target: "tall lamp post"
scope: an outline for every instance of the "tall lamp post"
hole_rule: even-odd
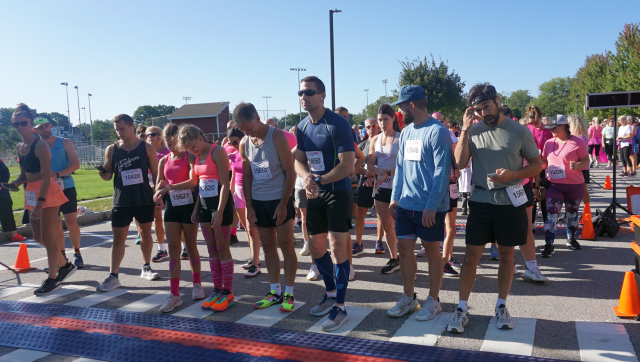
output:
[[[267,114],[266,113],[267,118],[269,118],[268,111],[268,99],[273,97],[269,96],[264,96],[261,98],[264,98],[266,100]]]
[[[577,94],[576,97],[576,113],[579,117],[579,102],[580,94]],[[585,119],[586,117],[586,112],[585,114]]]
[[[332,111],[336,110],[335,101],[335,83],[334,60],[334,48],[333,25],[333,14],[342,12],[336,9],[334,10],[330,10],[330,46],[331,68],[331,82],[332,104]]]
[[[61,85],[64,85],[66,89],[67,102],[68,116],[68,120],[70,123],[71,125],[69,106],[68,86],[68,82],[62,82]]]
[[[185,104],[188,104],[188,100],[191,100],[191,97],[186,96],[181,98],[185,101]]]
[[[387,79],[383,79],[385,80],[382,80],[383,85],[384,83],[385,89],[385,98],[388,104],[387,88],[387,84],[388,80]]]
[[[74,87],[77,91],[78,108],[79,122],[79,127],[82,124],[81,119],[80,109],[79,98],[79,90],[78,86],[74,86]],[[82,130],[80,127],[80,138],[82,142]]]
[[[84,116],[84,122],[86,125],[86,107],[82,107],[81,109],[83,110]]]
[[[290,68],[290,70],[299,72],[298,73],[298,88],[299,90],[300,80],[300,74],[299,76],[300,71],[306,71],[306,69],[302,68]],[[298,98],[299,108],[299,118],[300,118],[299,122],[301,122],[301,104],[299,99]]]
[[[367,109],[369,104],[368,99],[368,93],[369,89],[367,89],[364,90],[366,93],[367,107]]]
[[[94,141],[93,136],[92,121],[91,110],[90,101],[92,94],[89,93],[88,96],[88,101],[90,117],[90,124],[91,138],[91,142],[93,146]]]

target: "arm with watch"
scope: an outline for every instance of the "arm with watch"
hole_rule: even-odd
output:
[[[338,156],[339,161],[338,165],[326,174],[324,175],[316,175],[308,172],[303,178],[305,181],[305,185],[309,185],[307,188],[307,194],[316,194],[319,187],[323,185],[333,183],[341,180],[353,173],[355,164],[355,151],[349,151],[347,152],[339,153]]]

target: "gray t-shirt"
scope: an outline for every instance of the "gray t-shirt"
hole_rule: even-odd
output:
[[[505,187],[522,184],[523,179],[512,180],[505,183],[494,183],[488,180],[487,175],[493,173],[498,169],[518,170],[523,168],[524,159],[530,159],[539,155],[532,133],[524,126],[515,121],[506,118],[502,123],[494,127],[489,127],[485,122],[481,122],[472,127],[470,131],[469,145],[472,158],[473,183],[476,187],[471,196],[471,201],[501,205],[512,205]]]

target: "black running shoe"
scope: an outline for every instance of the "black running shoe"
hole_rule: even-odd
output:
[[[230,239],[230,245],[233,244],[238,243],[239,241],[236,235],[231,234]]]
[[[62,287],[60,283],[57,279],[53,279],[47,278],[42,284],[39,288],[34,291],[34,295],[39,296],[45,295],[49,294],[58,290]]]
[[[67,265],[58,268],[58,274],[57,279],[60,283],[64,282],[67,278],[74,274],[77,269],[77,267],[72,263],[67,261]]]
[[[388,263],[381,269],[381,273],[386,274],[390,274],[400,269],[399,258],[397,259],[389,259]]]
[[[78,269],[82,269],[85,266],[83,260],[82,255],[79,253],[74,253],[74,263],[73,263]]]
[[[578,242],[573,236],[571,239],[567,241],[566,246],[567,246],[574,250],[579,250],[581,249],[581,245]]]
[[[545,243],[544,249],[541,254],[542,257],[549,258],[554,252],[554,245],[549,243],[547,243],[546,245]]]
[[[189,256],[187,251],[188,250],[184,249],[183,248],[181,256],[181,260],[189,260]]]
[[[261,272],[260,268],[259,266],[251,265],[244,274],[245,277],[248,278],[254,277],[260,274]]]
[[[158,250],[157,254],[153,257],[152,256],[152,261],[155,262],[159,262],[170,259],[169,258],[169,256],[167,252],[168,251]]]

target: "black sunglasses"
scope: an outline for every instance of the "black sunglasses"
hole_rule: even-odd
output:
[[[307,89],[303,91],[302,90],[298,91],[298,96],[301,97],[304,95],[308,96],[309,97],[313,96],[316,94],[320,94],[324,92],[320,92],[313,89]]]
[[[149,137],[154,137],[158,135],[158,133],[153,132],[151,133],[147,133],[146,136]]]
[[[138,137],[141,138],[145,138],[148,136],[146,135],[147,134],[142,133],[138,134]]]
[[[12,124],[14,128],[18,128],[19,126],[26,127],[29,123],[29,121],[21,121],[19,122],[12,122]]]

